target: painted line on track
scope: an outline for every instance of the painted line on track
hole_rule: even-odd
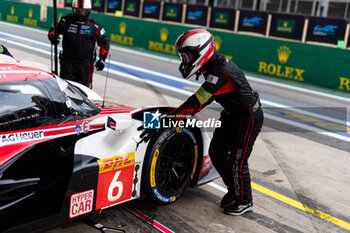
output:
[[[253,189],[273,198],[303,211],[311,214],[317,217],[327,221],[347,230],[350,230],[350,223],[349,223],[337,218],[318,210],[310,207],[300,202],[280,194],[264,187],[257,184],[251,181],[251,185]],[[207,184],[214,188],[223,192],[223,193],[227,193],[228,190],[212,182]]]

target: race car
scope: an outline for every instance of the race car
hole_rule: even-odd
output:
[[[106,102],[97,94],[91,90],[77,83],[67,81],[51,73],[46,67],[33,62],[17,61],[7,55],[0,55],[0,232],[26,232],[43,230],[75,220],[79,220],[104,209],[140,198],[145,196],[159,204],[169,204],[178,200],[189,186],[193,187],[207,182],[218,177],[208,155],[210,139],[203,128],[190,127],[186,128],[173,127],[150,129],[144,134],[146,127],[151,126],[158,117],[171,111],[172,107],[157,107],[136,109],[125,105]],[[144,120],[152,117],[146,126]],[[150,140],[144,140],[143,135],[147,135]]]

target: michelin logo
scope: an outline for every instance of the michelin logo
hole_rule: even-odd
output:
[[[1,135],[1,145],[4,145],[17,143],[29,141],[44,138],[44,131],[30,131],[32,132],[15,133],[11,134]]]
[[[144,123],[143,124],[144,129],[160,129],[161,127],[161,117],[160,119],[161,114],[158,109],[155,113],[155,111],[145,111],[143,114]]]

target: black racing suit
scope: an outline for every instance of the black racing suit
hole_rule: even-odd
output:
[[[209,154],[214,165],[221,176],[230,193],[235,196],[237,203],[242,204],[246,204],[252,201],[252,195],[249,170],[247,161],[252,151],[254,143],[261,129],[263,122],[263,112],[261,108],[258,94],[253,91],[242,71],[231,61],[222,55],[218,54],[214,54],[214,56],[206,63],[202,69],[205,81],[195,94],[191,96],[179,107],[171,113],[180,116],[176,118],[179,119],[185,115],[192,115],[198,112],[204,107],[214,100],[220,104],[224,109],[221,113],[220,119],[222,123],[220,128],[216,128],[210,145]]]
[[[92,88],[92,78],[94,67],[94,63],[96,56],[96,46],[95,48],[96,41],[100,48],[99,58],[105,61],[110,47],[108,38],[102,25],[97,21],[89,17],[80,20],[75,14],[70,14],[62,17],[57,26],[57,34],[63,34],[63,40],[62,42],[63,52],[60,56],[60,62],[61,68],[60,77],[77,82]],[[49,36],[54,33],[54,29],[52,27],[49,32]]]

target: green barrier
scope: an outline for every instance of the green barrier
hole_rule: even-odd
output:
[[[240,67],[244,70],[275,77],[276,79],[291,80],[295,82],[315,85],[335,90],[339,90],[350,93],[350,50],[313,45],[274,39],[237,34],[215,30],[210,30],[215,37],[217,52],[221,53],[231,59]],[[127,18],[115,17],[111,15],[92,13],[91,17],[99,21],[104,27],[110,38],[111,42],[117,44],[134,48],[141,48],[162,53],[176,56],[176,53],[174,44],[177,38],[182,32],[192,28],[183,25],[150,21],[131,18]],[[9,22],[48,29],[52,26],[53,19],[52,7],[47,7],[46,21],[40,19],[41,7],[36,5],[7,1],[1,1],[0,6],[0,19]],[[58,18],[72,12],[71,9],[58,9]]]

